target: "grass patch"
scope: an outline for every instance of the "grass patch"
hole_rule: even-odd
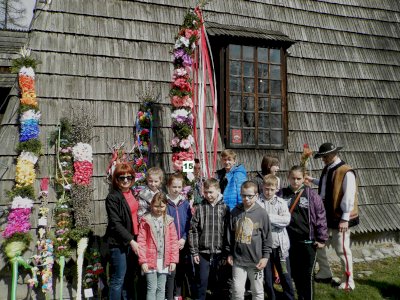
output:
[[[390,258],[382,260],[365,263],[358,263],[354,264],[354,275],[356,287],[354,291],[348,292],[338,290],[330,286],[331,285],[316,283],[315,286],[315,299],[320,299],[327,300],[331,299],[350,300],[379,300],[383,299],[398,300],[400,299],[400,257]],[[369,271],[374,272],[369,276],[364,275],[361,279],[358,274],[363,274],[362,271]],[[339,277],[339,268],[333,268],[334,274]]]

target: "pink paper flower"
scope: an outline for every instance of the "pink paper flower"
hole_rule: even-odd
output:
[[[87,161],[77,161],[75,162],[74,163],[74,167],[75,173],[74,171],[73,181],[75,184],[82,185],[89,185],[91,181],[91,178],[93,174],[93,165],[91,162]]]
[[[178,137],[174,137],[171,141],[171,146],[173,147],[177,147],[180,141]]]
[[[191,146],[191,144],[189,140],[187,139],[183,139],[179,144],[180,147],[184,149],[189,149]]]

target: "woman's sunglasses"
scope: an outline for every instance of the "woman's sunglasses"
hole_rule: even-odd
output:
[[[133,176],[120,176],[119,175],[118,180],[122,182],[126,180],[127,181],[131,181],[133,180]]]

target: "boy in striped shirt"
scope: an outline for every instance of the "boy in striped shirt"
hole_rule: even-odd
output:
[[[195,271],[196,275],[198,299],[205,299],[208,283],[214,283],[209,288],[213,293],[214,287],[218,287],[218,268],[225,254],[222,253],[226,235],[227,225],[229,221],[229,207],[224,203],[222,195],[220,191],[219,183],[216,179],[212,178],[204,181],[204,199],[197,207],[195,213],[192,218],[189,233],[189,243],[190,249],[195,265]],[[209,281],[209,273],[211,279]]]

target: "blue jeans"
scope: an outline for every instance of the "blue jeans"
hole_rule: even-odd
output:
[[[290,265],[289,257],[286,258],[285,263],[281,262],[280,253],[280,248],[273,248],[271,254],[266,267],[264,270],[264,275],[265,285],[264,289],[268,296],[268,299],[275,300],[276,298],[274,289],[273,285],[274,281],[273,274],[273,266],[275,266],[279,275],[280,281],[283,291],[283,299],[291,300],[295,300],[294,294],[294,290],[291,276]]]
[[[146,300],[164,300],[165,298],[165,287],[167,278],[167,274],[163,274],[155,272],[151,273],[147,273],[146,275],[147,285],[147,291]]]
[[[124,248],[110,248],[110,269],[109,296],[109,300],[130,300],[134,298],[134,293],[133,289],[134,283],[134,271],[137,258],[129,247]]]

